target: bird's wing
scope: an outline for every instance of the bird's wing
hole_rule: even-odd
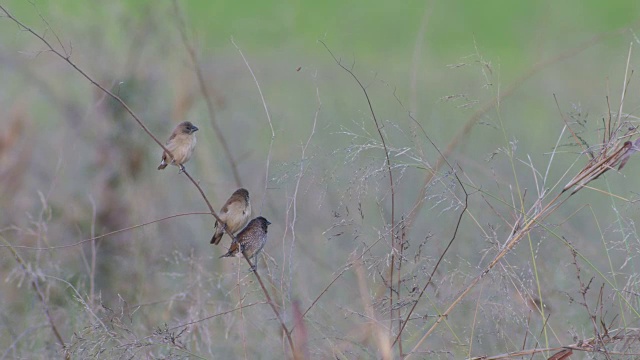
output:
[[[165,145],[169,145],[169,144],[171,141],[172,140],[176,137],[176,132],[173,132],[167,141],[166,141]]]

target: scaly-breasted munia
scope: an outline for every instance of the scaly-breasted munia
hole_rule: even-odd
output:
[[[182,169],[184,164],[190,160],[196,145],[196,138],[194,132],[199,129],[189,121],[184,121],[176,126],[166,143],[166,147],[172,154],[174,158],[170,163]],[[157,169],[159,170],[163,169],[168,165],[169,157],[167,153],[163,151],[162,160]]]
[[[221,241],[226,229],[229,233],[234,234],[243,228],[247,223],[251,214],[251,207],[249,193],[246,189],[242,188],[235,191],[223,206],[218,214],[222,224],[217,221],[215,223],[215,232],[210,243],[217,245]]]
[[[238,234],[232,243],[228,252],[220,257],[230,257],[234,256],[241,257],[244,255],[249,260],[257,259],[257,256],[265,245],[267,238],[267,228],[271,223],[262,216],[252,219],[247,226]],[[253,260],[253,270],[255,270],[257,261]]]

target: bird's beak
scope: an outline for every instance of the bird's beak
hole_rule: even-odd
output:
[[[193,127],[192,125],[192,132],[198,131],[200,129],[194,125]]]
[[[267,225],[271,225],[271,221],[270,223],[268,220],[266,221]]]

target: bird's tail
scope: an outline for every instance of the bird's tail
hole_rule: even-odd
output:
[[[229,250],[227,253],[219,257],[220,258],[229,257],[231,257],[236,256],[234,255],[232,250]]]
[[[216,231],[213,236],[211,240],[210,244],[218,245],[220,242],[224,234],[224,232],[218,231]]]
[[[236,239],[234,239],[227,253],[221,256],[220,258],[225,257],[232,257],[237,255],[238,251],[242,251],[242,247],[239,246]]]

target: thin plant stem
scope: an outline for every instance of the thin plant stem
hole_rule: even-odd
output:
[[[260,96],[265,113],[271,132],[271,136],[269,148],[266,159],[265,169],[264,186],[264,190],[260,208],[260,214],[262,213],[262,209],[264,205],[268,183],[270,165],[272,149],[275,137],[275,132],[269,110],[265,99],[259,82],[253,70],[241,49],[235,42],[233,38],[231,38],[231,42],[237,50],[241,56],[254,81]]]
[[[169,219],[186,216],[193,215],[211,215],[211,212],[191,212],[187,213],[182,213],[169,216],[165,217],[155,220],[129,227],[117,230],[107,233],[82,240],[72,244],[46,247],[35,247],[19,245],[11,245],[11,247],[18,249],[22,249],[40,251],[48,251],[68,248],[78,246],[88,242],[92,242],[98,239],[104,238],[115,234],[132,230],[137,228],[144,227],[151,224],[161,222]],[[8,247],[10,246],[4,245],[0,245],[0,247]]]
[[[209,90],[208,90],[200,62],[199,61],[194,47],[187,35],[186,30],[186,25],[184,17],[176,0],[172,1],[177,15],[178,26],[182,41],[188,54],[195,71],[199,86],[201,92],[206,104],[212,126],[218,141],[222,147],[226,158],[231,168],[234,179],[237,187],[243,187],[239,173],[237,164],[234,159],[226,139],[215,115],[215,111]]]
[[[66,344],[61,335],[55,323],[54,322],[49,310],[49,307],[41,290],[38,284],[38,280],[36,276],[26,269],[27,267],[24,261],[17,252],[11,245],[4,237],[0,236],[0,238],[6,245],[9,249],[13,255],[16,261],[24,272],[29,274],[31,278],[31,285],[39,300],[42,305],[44,312],[50,327],[57,341],[64,351]],[[65,352],[65,359],[70,359],[70,355]]]
[[[353,72],[353,70],[343,65],[340,59],[336,58],[327,45],[323,41],[319,40],[319,41],[329,53],[338,66],[348,73],[356,82],[362,91],[366,99],[370,112],[383,146],[385,152],[386,164],[390,186],[391,198],[391,220],[390,224],[391,246],[391,260],[389,272],[389,294],[390,322],[389,331],[391,335],[393,327],[393,292],[393,279],[396,255],[399,251],[397,244],[395,233],[395,190],[392,169],[392,164],[390,160],[389,151],[387,147],[385,138],[382,132],[381,126],[377,118],[369,95],[365,87],[359,79]]]

